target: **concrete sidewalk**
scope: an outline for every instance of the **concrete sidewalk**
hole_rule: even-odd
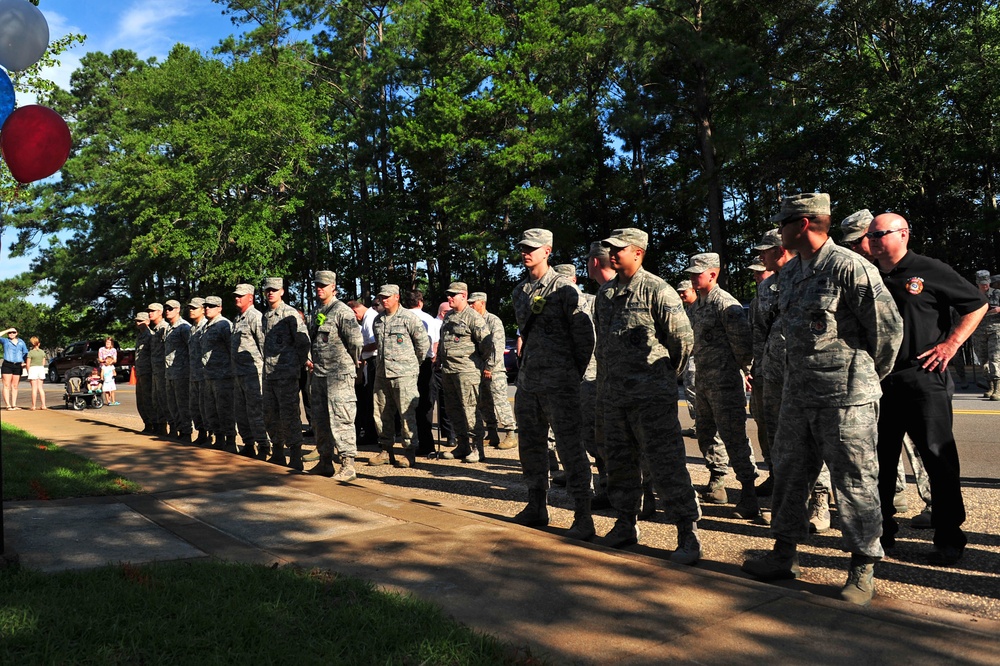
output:
[[[87,457],[143,485],[147,494],[74,500],[7,502],[4,510],[7,550],[19,553],[22,566],[46,570],[99,566],[107,562],[207,558],[263,563],[290,563],[351,574],[436,602],[462,622],[549,657],[555,663],[658,663],[670,660],[698,663],[934,663],[998,663],[1000,623],[898,600],[865,610],[816,595],[693,567],[679,567],[657,558],[573,542],[551,533],[510,524],[501,517],[386,491],[362,480],[345,485],[225,453],[181,446],[87,419],[87,412],[5,412],[2,420]]]

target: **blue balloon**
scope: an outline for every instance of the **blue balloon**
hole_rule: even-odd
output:
[[[15,106],[15,95],[12,83],[6,72],[0,69],[0,128],[13,111]]]

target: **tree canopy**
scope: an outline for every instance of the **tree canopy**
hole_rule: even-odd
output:
[[[142,61],[129,51],[87,54],[65,90],[49,90],[45,97],[71,124],[75,148],[60,177],[8,196],[5,223],[19,228],[13,254],[40,245],[30,274],[7,286],[14,293],[43,280],[78,332],[121,330],[148,301],[228,293],[234,284],[284,275],[300,308],[310,308],[312,270],[334,269],[343,295],[364,298],[385,281],[425,289],[432,303],[455,278],[489,294],[491,304],[505,301],[519,273],[515,242],[522,229],[539,225],[555,232],[555,261],[581,264],[588,245],[618,227],[638,226],[651,234],[648,268],[674,282],[692,252],[720,252],[729,289],[747,301],[752,294],[752,249],[784,195],[805,191],[829,191],[837,221],[861,208],[898,211],[912,223],[917,250],[945,260],[970,277],[976,268],[1000,269],[1000,222],[997,211],[1000,15],[996,2],[694,0],[598,1],[370,0],[215,0],[239,30],[210,54],[177,45],[163,61]]]

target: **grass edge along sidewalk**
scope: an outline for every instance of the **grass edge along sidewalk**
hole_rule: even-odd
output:
[[[139,663],[147,665],[257,663],[458,664],[542,664],[547,662],[448,618],[439,607],[409,595],[384,592],[368,581],[321,571],[214,561],[182,561],[144,565],[118,564],[91,570],[43,574],[26,570],[0,572],[0,598],[9,600],[0,605],[0,663]]]
[[[84,571],[71,571],[49,574],[13,567],[0,571],[0,619],[0,663],[132,663],[155,664],[198,663],[296,663],[475,664],[544,664],[526,648],[516,647],[448,618],[440,607],[409,595],[383,591],[370,582],[317,570],[212,561],[185,561],[135,565],[126,562]],[[141,487],[91,461],[2,422],[5,500],[44,500],[141,492]]]
[[[139,485],[100,466],[84,457],[63,449],[52,443],[37,438],[27,432],[6,423],[0,423],[2,435],[3,487],[3,500],[45,500],[77,497],[133,494],[143,491]]]

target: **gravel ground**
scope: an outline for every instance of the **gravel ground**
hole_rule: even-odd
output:
[[[968,518],[964,526],[970,540],[963,559],[953,568],[932,567],[925,562],[931,547],[932,531],[910,529],[909,520],[923,508],[912,482],[906,487],[910,510],[901,516],[896,550],[876,567],[878,596],[905,602],[913,602],[992,620],[1000,620],[1000,480],[978,479],[963,486]],[[366,461],[378,452],[363,448],[358,455],[359,477],[371,484],[385,484],[386,490],[458,506],[501,519],[515,515],[526,501],[516,449],[505,451],[489,448],[486,462],[469,465],[456,461],[418,459],[416,469],[397,469],[390,466],[366,466]],[[700,526],[704,555],[699,567],[744,577],[738,568],[747,556],[755,557],[770,549],[773,542],[767,527],[732,517],[733,503],[725,505],[704,505]],[[834,598],[845,580],[848,557],[841,549],[835,509],[832,529],[800,547],[801,580],[783,584]],[[650,521],[640,521],[641,540],[631,551],[665,558],[676,545],[676,528],[663,522],[660,512]],[[572,522],[572,502],[563,489],[556,487],[550,493],[550,530],[557,533]],[[123,409],[88,410],[87,417],[141,430],[137,415]],[[702,459],[691,454],[698,446],[688,437],[688,467],[695,485],[709,481]],[[596,531],[602,536],[614,523],[612,511],[595,512]],[[726,480],[731,500],[738,499],[739,485],[731,473]],[[682,412],[682,425],[691,425]]]

